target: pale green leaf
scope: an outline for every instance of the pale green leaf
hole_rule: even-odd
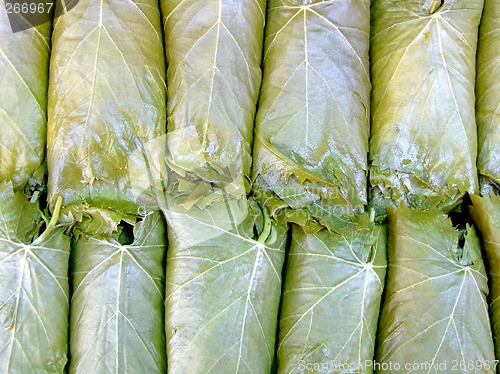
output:
[[[341,373],[344,367],[361,372],[371,372],[371,368],[366,368],[365,362],[373,358],[379,310],[384,285],[386,266],[386,236],[385,229],[365,222],[359,222],[355,229],[349,230],[343,229],[338,232],[330,232],[325,229],[313,235],[308,235],[298,226],[293,227],[292,243],[288,256],[280,321],[280,331],[278,350],[278,373],[317,373],[315,366],[324,368],[323,373]]]
[[[476,112],[478,131],[478,171],[484,176],[500,184],[500,90],[500,82],[497,78],[500,73],[500,60],[497,52],[500,47],[500,3],[495,0],[484,0],[484,10],[481,21],[479,32],[477,63],[476,94],[477,95]]]
[[[169,248],[167,256],[166,315],[167,354],[170,373],[270,373],[274,355],[276,330],[281,289],[281,276],[286,238],[286,227],[266,220],[269,225],[267,231],[263,229],[263,217],[258,207],[241,199],[215,203],[202,210],[192,207],[188,212],[177,205],[171,207],[167,214],[169,225]],[[260,232],[260,238],[254,238],[254,229]]]
[[[15,189],[23,188],[38,170],[40,175],[36,175],[31,184],[40,183],[45,166],[41,167],[45,155],[47,94],[51,28],[52,24],[48,23],[16,33],[12,32],[5,6],[5,0],[0,0],[0,126],[1,130],[0,143],[0,181],[12,181]]]
[[[138,1],[134,0],[80,0],[70,11],[57,18],[54,24],[50,77],[48,112],[48,143],[49,197],[52,208],[58,194],[64,198],[64,205],[79,204],[85,201],[101,208],[137,213],[137,206],[143,204],[153,204],[154,196],[150,196],[148,189],[157,177],[153,176],[142,185],[136,183],[155,170],[148,161],[164,158],[165,144],[159,143],[150,150],[147,144],[156,144],[155,139],[164,135],[166,118],[164,77],[165,70],[159,5],[157,1],[149,0]]]
[[[164,322],[164,258],[166,247],[165,238],[166,234],[163,219],[159,213],[153,213],[148,215],[134,226],[134,241],[130,244],[122,244],[110,237],[103,239],[83,235],[73,243],[71,263],[71,276],[73,287],[71,301],[70,332],[70,358],[69,373],[166,373]]]
[[[492,373],[495,358],[487,304],[488,282],[481,255],[481,248],[473,227],[468,226],[462,245],[459,245],[459,233],[446,216],[437,210],[423,211],[403,207],[398,209],[389,208],[389,226],[388,269],[384,297],[379,322],[375,360],[382,364],[400,365],[402,373],[436,373],[449,372],[474,373]],[[467,366],[467,362],[475,362],[474,368]],[[442,371],[442,365],[446,365],[447,371]],[[455,363],[456,370],[451,369]]]
[[[272,190],[277,196],[293,209],[308,208],[313,217],[328,217],[351,212],[345,206],[352,205],[359,208],[366,203],[366,179],[369,125],[369,97],[370,89],[368,56],[370,19],[370,2],[366,0],[313,1],[269,0],[263,65],[264,74],[256,120],[254,155],[254,178],[260,188]]]
[[[70,239],[64,233],[64,227],[56,226],[46,230],[43,234],[39,234],[42,217],[37,205],[29,202],[23,194],[12,192],[12,184],[0,184],[0,373],[50,373],[59,374],[64,373],[67,359],[68,312],[69,306],[68,265],[70,246]]]
[[[495,347],[496,358],[500,359],[500,197],[495,195],[480,197],[476,195],[471,195],[473,206],[470,208],[470,212],[481,236],[483,248],[485,254],[490,291],[489,298],[489,309]]]
[[[181,176],[215,183],[220,186],[231,184],[238,185],[233,195],[240,197],[245,193],[240,176],[250,176],[253,125],[261,79],[261,59],[266,0],[204,0],[161,0],[164,18],[166,53],[168,66],[167,79],[169,88],[168,105],[168,129],[169,165]]]
[[[370,141],[370,181],[375,190],[376,196],[387,200],[384,205],[405,203],[410,206],[425,208],[436,206],[448,210],[455,206],[466,192],[475,192],[478,186],[476,170],[477,140],[474,110],[475,100],[474,90],[476,51],[478,27],[483,7],[483,0],[445,0],[438,7],[435,1],[411,0],[406,1],[390,0],[376,0],[372,2],[371,56],[372,96],[372,129]]]

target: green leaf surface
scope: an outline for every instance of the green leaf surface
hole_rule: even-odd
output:
[[[465,192],[474,192],[477,188],[476,160],[477,152],[477,137],[474,111],[475,97],[474,93],[476,50],[479,23],[483,7],[483,0],[445,0],[440,4],[436,1],[410,0],[404,2],[395,0],[373,0],[372,5],[371,56],[372,96],[372,131],[370,141],[370,181],[381,199],[388,199],[383,205],[399,205],[402,201],[408,205],[427,209],[436,206],[446,210],[453,208]]]
[[[52,208],[58,195],[64,197],[64,206],[85,202],[103,208],[137,214],[137,206],[153,204],[154,197],[147,191],[159,176],[152,176],[143,183],[136,183],[155,171],[149,160],[164,159],[165,144],[154,141],[165,133],[166,112],[165,103],[165,71],[159,5],[157,1],[110,0],[106,1],[81,0],[71,10],[58,18],[54,24],[53,51],[51,58],[48,113],[48,145],[49,197]]]
[[[282,201],[293,209],[308,208],[313,216],[337,215],[338,211],[328,211],[338,206],[344,207],[348,205],[359,207],[366,203],[366,179],[369,125],[369,100],[370,86],[368,60],[370,17],[370,4],[369,0],[312,1],[270,0],[268,6],[263,68],[264,74],[256,120],[254,155],[254,176],[259,187],[272,190]]]
[[[378,329],[375,360],[382,364],[400,365],[402,373],[433,373],[450,372],[473,373],[494,373],[494,351],[487,305],[488,285],[479,240],[472,225],[467,227],[467,233],[463,238],[463,246],[459,246],[459,231],[454,228],[448,217],[437,210],[423,211],[403,207],[398,209],[389,208],[389,236],[387,277]],[[468,362],[474,362],[472,370]],[[380,372],[392,372],[389,370],[380,370]],[[441,365],[447,368],[444,372]]]
[[[270,221],[254,202],[247,203],[246,199],[228,199],[213,204],[202,210],[197,208],[186,210],[173,203],[167,213],[169,227],[169,248],[167,256],[166,313],[167,352],[169,373],[179,373],[201,374],[212,373],[269,373],[273,361],[281,286],[281,277],[286,239],[286,227]]]
[[[500,359],[500,197],[496,195],[481,197],[475,195],[470,196],[474,206],[470,207],[470,212],[481,236],[483,249],[486,259],[487,270],[489,281],[489,287],[490,291],[489,298],[489,308],[495,346],[496,359]]]
[[[166,373],[164,321],[164,258],[166,247],[165,239],[166,235],[164,222],[159,212],[148,215],[134,226],[134,239],[132,244],[122,244],[113,238],[101,239],[84,235],[73,243],[71,262],[73,287],[71,299],[70,334],[70,373]]]
[[[360,219],[356,228],[352,230],[341,229],[338,233],[324,230],[312,235],[306,234],[299,226],[293,225],[292,243],[288,255],[280,322],[280,333],[278,349],[278,373],[344,373],[347,367],[353,372],[371,373],[371,368],[365,368],[365,361],[373,359],[375,340],[380,303],[384,284],[386,267],[386,229]],[[323,370],[315,370],[315,365]]]
[[[70,245],[70,239],[64,233],[64,227],[58,226],[52,227],[40,235],[42,216],[36,203],[30,203],[24,195],[12,191],[13,185],[2,183],[0,187],[0,373],[64,373],[67,357],[68,314],[69,304],[68,268]]]
[[[187,179],[212,182],[221,187],[233,185],[233,196],[240,197],[246,192],[241,176],[251,176],[251,157],[254,119],[261,80],[261,62],[266,0],[242,0],[238,1],[224,0],[161,0],[165,33],[166,54],[168,66],[167,79],[169,88],[168,103],[168,162],[172,169]]]
[[[46,134],[46,122],[48,74],[50,47],[51,24],[49,23],[19,32],[13,34],[5,6],[5,0],[0,0],[0,126],[1,130],[0,143],[0,181],[12,181],[15,190],[22,188],[29,182],[33,184],[40,183],[45,167],[41,165],[45,156]],[[38,175],[34,175],[38,169]]]
[[[495,0],[484,0],[484,10],[481,21],[479,32],[477,63],[476,94],[477,95],[476,110],[478,133],[478,169],[479,173],[500,184],[500,82],[497,78],[500,73],[500,63],[497,52],[500,47],[500,3]]]

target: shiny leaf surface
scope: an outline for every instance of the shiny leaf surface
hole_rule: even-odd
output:
[[[151,204],[153,197],[146,194],[152,180],[140,186],[135,181],[143,179],[143,173],[153,172],[148,161],[164,158],[165,146],[148,150],[147,145],[165,133],[165,75],[159,4],[155,1],[112,0],[108,1],[80,0],[74,8],[57,19],[54,25],[50,78],[48,113],[48,143],[49,197],[52,208],[58,194],[64,198],[64,206],[85,202],[104,208],[136,213],[138,204]],[[131,162],[136,168],[129,169]]]
[[[278,349],[278,373],[315,373],[314,365],[329,365],[328,372],[340,373],[343,368],[371,372],[370,368],[366,368],[365,362],[373,358],[375,339],[380,303],[385,279],[386,263],[386,233],[384,228],[370,224],[364,215],[365,222],[360,219],[355,229],[332,232],[324,230],[310,236],[294,224],[291,248],[289,248],[280,321],[280,333]]]
[[[261,79],[261,60],[266,0],[242,0],[238,1],[224,0],[162,0],[162,7],[164,18],[166,53],[168,66],[167,79],[169,88],[168,103],[168,160],[171,167],[180,175],[189,179],[216,183],[237,197],[241,197],[245,191],[241,177],[250,175],[253,125]]]
[[[472,194],[471,198],[474,206],[470,207],[470,212],[478,229],[481,234],[483,249],[485,254],[490,291],[489,298],[489,309],[495,345],[496,359],[500,358],[500,197],[494,195],[481,197]]]
[[[70,347],[71,359],[69,369],[69,373],[166,373],[164,322],[164,258],[166,247],[165,239],[166,235],[163,219],[159,213],[152,213],[134,226],[132,244],[123,244],[110,237],[101,239],[83,235],[74,242],[72,250],[72,285],[70,331]]]
[[[70,239],[64,233],[64,227],[57,226],[51,227],[40,235],[42,216],[36,204],[29,202],[23,194],[12,192],[12,184],[1,183],[0,188],[0,373],[64,373],[67,357],[68,313],[69,305],[68,267],[70,246]]]
[[[287,205],[294,209],[307,208],[313,217],[326,217],[338,215],[337,206],[341,206],[341,213],[351,213],[344,207],[350,205],[360,208],[366,201],[366,179],[369,126],[369,98],[370,88],[368,58],[370,18],[370,2],[355,0],[327,1],[316,1],[270,0],[268,6],[264,59],[264,75],[256,121],[254,153],[254,175],[260,188],[271,190]]]
[[[484,10],[481,21],[479,32],[477,63],[476,94],[477,94],[476,112],[478,131],[478,169],[480,173],[500,185],[500,101],[499,97],[500,87],[500,82],[494,77],[498,77],[500,73],[500,63],[497,51],[500,47],[500,2],[493,0],[485,0]]]
[[[448,218],[437,210],[423,211],[403,207],[398,209],[389,208],[389,238],[387,279],[379,322],[375,360],[379,363],[399,363],[403,373],[441,373],[443,362],[450,372],[454,363],[481,362],[490,364],[489,370],[485,364],[472,367],[457,364],[454,371],[465,373],[492,373],[495,358],[486,298],[488,294],[487,278],[481,255],[480,243],[472,226],[467,226],[467,233],[461,237]]]
[[[174,205],[167,214],[169,226],[169,248],[167,258],[166,325],[169,372],[174,373],[265,373],[270,372],[274,354],[276,330],[281,289],[281,273],[284,257],[284,247],[286,240],[286,228],[264,219],[259,208],[254,204],[247,205],[246,199],[220,201],[202,210],[193,208],[188,211]],[[259,238],[254,238],[254,228],[261,233]]]
[[[478,182],[476,170],[477,140],[474,110],[475,102],[474,90],[476,51],[478,27],[483,7],[483,0],[444,0],[441,5],[434,1],[412,0],[402,2],[394,0],[374,0],[372,6],[371,56],[372,96],[372,131],[370,140],[371,184],[380,195],[388,200],[385,204],[392,205],[404,202],[409,206],[428,208],[436,206],[449,211],[465,193],[476,191]]]
[[[48,69],[50,49],[51,23],[49,23],[17,33],[12,32],[4,0],[0,0],[0,126],[1,130],[0,139],[0,181],[11,181],[16,189],[23,188],[31,178],[36,177],[29,184],[41,183],[42,176],[45,169],[42,165],[45,155],[46,136],[47,130],[46,116],[47,104]],[[38,169],[40,175],[34,175]]]

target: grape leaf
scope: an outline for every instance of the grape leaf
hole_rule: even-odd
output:
[[[193,0],[161,0],[164,19],[166,54],[168,64],[167,79],[169,88],[168,105],[168,160],[170,167],[183,177],[215,183],[240,198],[246,192],[241,175],[249,176],[251,171],[251,149],[255,111],[261,80],[261,60],[266,0],[242,0],[238,1],[216,0],[197,1]]]
[[[496,358],[500,358],[500,197],[494,195],[482,197],[475,195],[471,195],[473,205],[469,210],[478,229],[481,234],[483,249],[485,253],[490,292],[489,297],[489,309],[495,345]]]
[[[480,24],[477,57],[476,100],[476,112],[478,132],[478,172],[500,185],[500,102],[499,98],[500,84],[496,78],[500,73],[500,63],[496,51],[500,45],[500,2],[493,0],[485,0],[483,13]]]
[[[328,217],[353,212],[345,207],[351,205],[362,210],[366,200],[366,179],[369,125],[369,101],[370,87],[368,58],[370,18],[370,2],[357,0],[325,1],[270,0],[268,8],[263,67],[264,75],[256,121],[254,153],[254,177],[259,188],[273,191],[283,203],[293,209],[307,208],[313,217]],[[335,206],[341,206],[342,211],[335,210]]]
[[[68,12],[59,17],[54,23],[53,46],[51,60],[48,111],[48,140],[49,198],[52,208],[58,195],[62,196],[66,205],[88,203],[103,208],[137,214],[138,205],[154,205],[155,196],[147,193],[153,180],[140,185],[136,182],[143,179],[143,174],[155,171],[148,163],[164,157],[165,144],[153,141],[165,133],[166,112],[165,103],[165,66],[163,50],[159,4],[152,0],[137,1],[127,0],[81,0]],[[137,157],[135,168],[129,169],[130,157]],[[148,150],[146,144],[156,143],[155,148]]]
[[[246,199],[230,199],[209,205],[204,209],[193,208],[186,210],[178,205],[171,205],[167,214],[169,226],[169,248],[167,256],[166,313],[167,352],[169,371],[173,373],[261,373],[270,372],[274,354],[274,346],[281,289],[281,273],[284,257],[284,246],[286,242],[286,227],[270,221],[262,222],[262,212],[252,203],[247,207]],[[262,233],[259,240],[254,238],[254,228]]]
[[[63,373],[67,362],[67,348],[69,296],[68,271],[70,240],[64,233],[65,227],[51,225],[40,235],[42,216],[36,203],[30,203],[22,193],[12,191],[13,183],[1,183],[0,188],[0,373]]]
[[[475,100],[474,92],[476,51],[478,27],[483,7],[483,0],[445,0],[439,4],[435,1],[411,0],[402,2],[394,0],[374,0],[372,6],[371,57],[372,95],[372,127],[369,159],[371,163],[370,180],[377,198],[375,205],[398,205],[403,201],[407,205],[426,209],[437,206],[445,210],[452,209],[466,192],[475,192],[478,186],[476,167],[477,139],[474,110]]]
[[[278,373],[294,373],[313,372],[302,368],[327,365],[332,373],[341,373],[343,368],[360,371],[365,368],[365,361],[372,360],[373,356],[379,310],[385,277],[386,263],[386,234],[385,229],[360,220],[355,229],[332,232],[324,230],[309,236],[298,226],[294,225],[291,246],[288,254],[280,322],[280,333],[278,349]],[[367,367],[365,372],[372,372]]]
[[[48,71],[50,48],[51,22],[13,34],[9,21],[4,0],[0,0],[0,87],[0,126],[2,130],[0,138],[0,181],[11,181],[15,189],[23,188],[27,183],[34,184],[41,183],[45,168],[42,164],[45,156],[46,135],[47,127],[46,119],[47,101]]]
[[[375,360],[382,364],[400,365],[402,372],[423,373],[441,373],[441,365],[445,365],[449,370],[465,373],[493,373],[494,351],[486,298],[488,294],[487,278],[481,255],[480,243],[472,226],[467,226],[467,233],[461,237],[448,218],[437,210],[423,211],[404,208],[389,208],[389,237],[387,278],[378,329]],[[483,362],[471,369],[467,362]],[[450,368],[457,363],[455,369]],[[463,245],[458,244],[463,240]]]
[[[71,276],[73,287],[71,301],[70,330],[70,350],[71,356],[69,373],[129,372],[166,373],[164,322],[164,257],[166,248],[165,239],[166,234],[163,220],[160,213],[156,212],[148,215],[134,226],[132,243],[118,241],[110,237],[104,238],[83,235],[74,241],[71,260],[72,268]]]

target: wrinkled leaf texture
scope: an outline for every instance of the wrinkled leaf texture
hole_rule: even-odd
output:
[[[337,205],[361,207],[366,203],[366,179],[369,126],[369,100],[370,86],[368,60],[370,17],[370,2],[357,0],[317,1],[269,0],[263,65],[264,73],[256,122],[254,153],[254,177],[259,188],[272,190],[284,203],[293,209],[307,208],[313,217],[326,217],[338,215],[334,210]],[[353,213],[350,208],[339,213]]]
[[[471,214],[479,232],[481,233],[483,249],[485,253],[490,292],[489,297],[489,308],[495,346],[496,359],[500,359],[500,197],[496,195],[486,196],[482,198],[476,195],[471,195],[473,206],[469,208]]]
[[[261,210],[251,201],[231,199],[227,198],[204,209],[193,208],[185,210],[179,206],[172,206],[168,214],[169,247],[167,256],[166,307],[166,324],[168,365],[170,373],[269,373],[273,362],[281,287],[281,276],[287,227],[266,221],[272,227],[269,237],[265,233],[260,242],[254,239],[254,229],[264,233]]]
[[[493,0],[485,0],[483,13],[480,26],[479,33],[477,64],[476,92],[477,96],[476,111],[478,134],[478,172],[500,185],[500,82],[497,78],[500,74],[500,63],[497,52],[500,47],[500,2]]]
[[[493,373],[494,350],[487,305],[488,285],[479,241],[472,226],[467,227],[463,248],[458,246],[459,234],[447,217],[436,209],[423,211],[402,207],[398,209],[389,208],[388,260],[387,278],[378,329],[375,360],[380,363],[399,363],[404,373],[440,373],[438,364],[445,365],[451,373],[454,360],[458,363],[455,372],[472,373]],[[471,369],[467,362],[484,362]],[[406,368],[406,364],[429,365]]]
[[[438,207],[448,210],[454,206],[466,192],[474,192],[477,188],[476,160],[477,154],[477,137],[474,111],[475,101],[474,89],[476,49],[479,23],[483,7],[483,0],[444,0],[442,5],[437,1],[410,0],[406,1],[388,0],[376,0],[372,2],[371,56],[372,96],[372,128],[369,159],[371,163],[370,181],[375,190],[388,200],[383,205],[399,204],[404,201],[407,205],[423,208]]]
[[[166,54],[168,66],[167,79],[169,88],[168,103],[168,163],[179,175],[188,179],[215,183],[232,195],[240,198],[245,192],[245,176],[251,177],[251,152],[254,119],[261,80],[261,62],[266,0],[242,0],[238,1],[218,0],[199,1],[195,0],[161,0],[164,19]]]
[[[0,373],[64,373],[67,360],[68,312],[69,306],[68,266],[70,247],[70,239],[64,233],[64,227],[55,226],[39,235],[41,228],[42,216],[36,203],[30,203],[22,193],[12,191],[13,185],[9,183],[0,183]]]
[[[317,371],[304,369],[315,365],[329,365],[329,373],[341,373],[343,368],[362,370],[365,366],[365,361],[373,359],[375,340],[379,311],[386,271],[386,228],[367,222],[367,215],[363,215],[355,229],[330,232],[326,229],[309,236],[297,225],[293,226],[292,243],[288,253],[282,305],[280,317],[280,332],[278,350],[278,373],[312,373]],[[372,372],[368,366],[365,372]]]
[[[0,139],[0,181],[11,181],[15,189],[23,188],[31,178],[35,177],[30,184],[41,183],[44,170],[43,161],[45,156],[46,134],[46,123],[48,71],[50,48],[51,22],[17,33],[13,33],[9,21],[4,0],[0,0],[0,126],[1,130]],[[38,169],[38,175],[34,175]]]
[[[151,172],[148,161],[161,158],[165,151],[159,142],[151,150],[146,146],[165,133],[165,72],[159,4],[152,0],[111,0],[107,1],[79,0],[72,10],[59,17],[54,23],[53,50],[51,57],[48,112],[48,158],[50,203],[52,207],[58,194],[64,198],[64,205],[78,204],[85,202],[101,207],[132,213],[137,213],[137,204],[154,204],[154,196],[149,196],[147,191],[153,181],[142,184],[136,182],[144,180],[141,174]],[[131,163],[135,168],[128,168]]]
[[[164,321],[164,281],[165,277],[164,260],[166,245],[166,232],[164,222],[160,213],[156,212],[148,215],[134,226],[134,242],[128,245],[122,245],[116,240],[110,237],[106,238],[90,237],[83,235],[73,243],[71,261],[73,289],[71,299],[70,334],[70,373],[166,373]]]

